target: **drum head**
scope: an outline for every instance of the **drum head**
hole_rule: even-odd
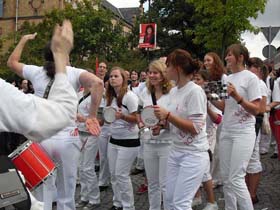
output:
[[[103,110],[103,115],[104,119],[107,123],[111,123],[115,121],[116,119],[115,115],[116,113],[116,109],[112,107],[105,107]]]
[[[154,112],[154,108],[151,106],[147,106],[149,107],[145,107],[141,113],[141,115],[140,116],[142,121],[146,127],[151,127],[156,125],[159,121],[157,117],[155,116]]]
[[[10,154],[9,155],[8,157],[14,159],[12,158],[16,157],[27,149],[28,149],[28,148],[32,143],[32,141],[30,140],[25,141],[23,144],[22,144],[15,150]]]

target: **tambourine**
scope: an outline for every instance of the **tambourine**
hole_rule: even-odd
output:
[[[140,115],[141,119],[141,120],[147,128],[148,127],[152,127],[158,124],[159,120],[155,115],[154,112],[154,108],[152,106],[148,106],[146,107],[142,110],[142,111]]]
[[[115,108],[111,107],[104,107],[103,112],[103,117],[105,121],[105,122],[110,123],[114,122],[116,119],[116,115],[115,117],[117,110]]]

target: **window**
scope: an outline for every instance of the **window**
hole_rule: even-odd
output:
[[[5,0],[0,0],[0,18],[3,17],[3,10],[4,4],[3,6],[4,2],[3,1]]]

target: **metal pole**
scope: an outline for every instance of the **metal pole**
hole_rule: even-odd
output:
[[[16,13],[15,26],[15,30],[17,33],[18,29],[18,10],[19,4],[19,0],[16,0]]]
[[[272,43],[271,36],[271,26],[269,26],[269,38],[268,43],[269,41],[269,46],[268,51],[269,49],[268,55],[268,59],[270,63],[271,55],[271,41]]]

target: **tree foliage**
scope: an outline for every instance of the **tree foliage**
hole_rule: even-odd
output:
[[[139,65],[145,65],[142,57],[129,51],[128,39],[123,33],[121,21],[114,25],[112,23],[112,19],[119,20],[114,17],[112,12],[106,9],[103,9],[99,1],[95,1],[95,4],[91,3],[94,1],[84,0],[76,4],[76,8],[69,4],[62,10],[55,9],[46,14],[42,22],[36,25],[25,22],[16,35],[18,39],[25,34],[37,32],[38,34],[35,40],[28,42],[24,50],[21,61],[25,63],[39,65],[43,65],[43,49],[46,44],[51,38],[52,32],[55,25],[61,23],[65,19],[71,20],[73,26],[74,36],[74,48],[71,54],[71,64],[79,67],[95,69],[95,61],[97,56],[100,60],[112,63],[117,63],[121,65],[125,63],[128,68],[126,57],[130,57],[133,61]],[[6,62],[12,50],[16,46],[12,46],[10,50],[5,55],[1,56],[0,75],[7,78],[7,72]],[[96,8],[96,4],[99,5],[98,10]],[[14,37],[13,33],[10,37]],[[134,55],[138,57],[133,58]]]
[[[256,18],[259,12],[264,12],[265,7],[267,0],[199,0],[187,0],[185,1],[194,5],[195,11],[195,15],[191,18],[201,20],[196,24],[194,29],[186,29],[186,33],[195,35],[193,42],[196,44],[202,44],[209,50],[218,52],[222,56],[224,56],[225,47],[239,40],[240,40],[241,34],[247,30],[254,32],[258,31],[250,22],[249,18]]]

